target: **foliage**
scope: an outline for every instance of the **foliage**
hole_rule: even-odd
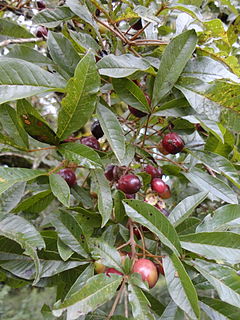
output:
[[[240,82],[239,51],[240,9],[238,1],[144,1],[66,0],[59,3],[32,1],[1,5],[0,110],[0,194],[0,278],[3,283],[15,288],[32,285],[38,289],[53,287],[56,291],[56,299],[42,306],[43,319],[143,319],[238,319],[240,312],[240,207],[239,202],[240,138]],[[151,289],[138,273],[132,273],[133,263],[140,257],[152,260],[160,270],[157,285]],[[104,134],[97,142],[92,138],[81,144],[81,138],[91,136],[91,124],[97,119]],[[176,136],[178,145],[169,152],[161,144],[162,137],[171,132]],[[77,184],[72,184],[57,172],[67,167],[77,176]],[[135,177],[135,192],[124,193],[124,183]],[[154,177],[165,189],[161,192],[150,183]],[[3,303],[3,312],[15,318]],[[11,290],[5,285],[1,299]],[[125,175],[132,175],[119,184],[118,179]],[[146,165],[156,167],[146,173]],[[107,271],[99,274],[97,265]]]

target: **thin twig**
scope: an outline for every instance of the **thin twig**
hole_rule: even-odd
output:
[[[118,303],[120,299],[122,293],[125,286],[125,278],[122,283],[118,293],[116,297],[110,312],[106,320],[112,319],[110,318],[112,317],[114,313]]]
[[[54,149],[58,148],[56,146],[52,146],[50,147],[46,147],[42,148],[34,149],[27,150],[27,152],[33,152],[47,150]]]
[[[20,38],[18,39],[8,39],[1,42],[0,43],[0,47],[3,47],[7,46],[11,44],[19,44],[35,42],[39,42],[44,40],[44,38]]]

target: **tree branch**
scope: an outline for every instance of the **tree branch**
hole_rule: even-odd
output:
[[[7,46],[11,44],[21,44],[35,42],[39,42],[44,40],[44,38],[21,38],[19,39],[8,39],[1,42],[0,43],[0,47],[3,47]]]

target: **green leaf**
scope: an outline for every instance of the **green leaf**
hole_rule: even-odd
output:
[[[69,248],[59,237],[57,241],[57,245],[58,251],[60,256],[63,261],[67,261],[73,254],[75,252]]]
[[[54,28],[63,22],[71,19],[76,15],[66,6],[58,6],[54,9],[46,9],[42,11],[41,10],[38,14],[33,17],[33,23],[35,24],[42,25],[49,28]]]
[[[235,205],[229,204],[231,205],[226,205],[217,209],[214,213],[212,217],[208,215],[204,218],[201,224],[197,227],[196,232],[203,232],[208,231],[206,232],[215,231],[221,231],[230,227],[239,226],[240,224],[240,205]]]
[[[76,163],[77,164],[85,167],[91,169],[102,167],[102,163],[100,158],[97,152],[91,148],[79,143],[75,142],[70,143],[62,144],[58,147],[59,152],[63,154],[65,158]]]
[[[161,316],[163,314],[165,307],[161,302],[148,292],[144,292],[144,294],[150,303],[151,310],[154,311],[155,314],[159,316]]]
[[[134,319],[143,320],[154,320],[155,318],[151,311],[150,310],[150,304],[146,297],[142,291],[141,289],[134,285],[130,282],[128,285],[129,295],[129,301],[131,305],[132,309],[132,312]]]
[[[159,320],[185,320],[185,316],[182,310],[172,301],[170,301],[161,317],[160,316]]]
[[[98,92],[100,84],[100,79],[96,68],[94,55],[90,52],[84,56],[76,67],[74,77],[69,80],[66,89],[67,95],[62,101],[62,106],[59,112],[58,119],[58,129],[57,134],[62,141],[69,136],[73,132],[80,129],[90,118],[94,110]]]
[[[149,105],[147,100],[146,97],[141,89],[132,81],[128,79],[114,78],[113,77],[112,83],[113,87],[120,99],[128,105],[146,113],[149,111]]]
[[[199,189],[205,192],[209,192],[209,194],[210,198],[214,196],[228,203],[230,203],[234,204],[238,203],[237,197],[233,190],[225,183],[221,180],[215,177],[211,176],[207,173],[197,168],[193,168],[191,171],[183,173],[184,176]]]
[[[184,311],[186,312],[188,316],[192,319],[199,319],[200,312],[198,303],[198,299],[195,287],[194,286],[183,265],[176,255],[172,253],[172,254],[163,258],[163,265],[167,284],[169,293],[174,302]]]
[[[55,132],[51,129],[49,125],[46,121],[38,112],[27,100],[23,99],[22,99],[17,102],[17,113],[26,132],[33,138],[41,142],[49,144],[54,145],[58,144],[59,141],[57,137]]]
[[[51,174],[49,177],[50,187],[54,195],[64,206],[69,207],[70,205],[70,189],[67,183],[60,175],[56,174]]]
[[[230,267],[217,264],[198,259],[192,261],[192,265],[213,285],[219,295],[220,299],[240,309],[240,278],[236,271]]]
[[[118,190],[117,190],[114,196],[114,216],[117,221],[120,222],[124,219],[125,215],[125,210],[122,201],[125,197],[124,193]]]
[[[34,285],[38,282],[40,278],[41,270],[40,262],[37,254],[37,250],[40,250],[46,247],[43,239],[40,234],[35,228],[35,227],[26,220],[24,218],[10,214],[8,214],[4,219],[0,221],[0,235],[10,239],[17,242],[25,250],[24,253],[29,256],[33,259],[35,267],[35,274]]]
[[[205,200],[208,194],[209,193],[203,192],[196,194],[188,197],[182,200],[171,212],[168,219],[175,227],[182,223],[185,219],[189,217],[197,206],[203,201]]]
[[[200,305],[202,310],[213,320],[217,319],[224,320],[237,320],[239,319],[239,315],[240,309],[220,300],[207,297],[200,297]]]
[[[92,26],[96,29],[98,29],[97,25],[90,12],[85,4],[81,3],[77,0],[67,0],[66,3],[67,6],[82,20]]]
[[[112,246],[107,243],[107,242],[100,239],[93,239],[92,242],[93,248],[92,255],[97,257],[97,259],[101,259],[103,265],[113,268],[121,272],[123,272],[121,260],[121,257],[118,251]]]
[[[1,73],[0,80],[0,88],[4,94],[0,98],[0,103],[23,98],[35,95],[43,92],[50,91],[60,91],[62,92],[65,87],[65,81],[57,73],[53,74],[47,71],[32,63],[23,60],[5,57],[1,57],[0,62],[0,69]]]
[[[106,178],[102,169],[95,169],[93,172],[98,183],[98,209],[102,217],[102,227],[107,223],[111,216],[112,212],[113,203],[112,198],[111,191],[108,180]]]
[[[131,54],[125,54],[117,56],[113,55],[114,54],[109,54],[101,59],[97,64],[98,69],[100,74],[114,78],[123,78],[128,76],[136,72],[137,71],[146,71],[150,66],[150,65],[147,61],[142,58],[135,57]]]
[[[207,258],[207,259],[222,260],[233,264],[240,263],[240,235],[235,233],[227,232],[201,232],[203,233],[198,233],[180,236],[181,244],[183,248],[187,250],[198,254]]]
[[[236,187],[240,188],[240,181],[238,172],[230,161],[224,157],[215,153],[210,152],[206,151],[190,151],[190,154],[197,159],[219,174],[221,174],[231,181]]]
[[[73,30],[68,30],[71,38],[79,48],[80,50],[80,52],[84,52],[88,50],[88,49],[92,49],[95,53],[96,52],[101,49],[100,48],[99,44],[97,42],[90,34],[81,32],[71,31]]]
[[[27,30],[27,29],[13,21],[11,21],[7,19],[1,18],[0,21],[1,38],[4,37],[5,39],[14,38],[34,38],[34,35]]]
[[[10,50],[9,52],[6,56],[10,58],[15,58],[27,61],[40,66],[46,66],[53,65],[53,61],[39,52],[39,51],[33,49],[25,45],[15,45],[11,48],[8,49]]]
[[[181,251],[181,246],[176,232],[174,228],[169,221],[164,215],[160,213],[158,209],[149,204],[139,200],[124,200],[124,205],[126,213],[132,220],[148,228],[152,232],[157,235],[161,242],[171,249],[174,253],[175,252],[178,256]]]
[[[3,104],[0,109],[0,122],[2,126],[3,129],[8,136],[12,138],[17,145],[24,147],[28,147],[28,138],[26,133],[20,125],[17,116],[16,112],[13,108],[6,104]]]
[[[77,319],[80,315],[84,315],[95,310],[97,308],[105,303],[113,297],[116,291],[122,280],[122,277],[113,274],[110,278],[104,274],[98,274],[87,281],[85,285],[83,285],[79,291],[67,298],[62,302],[58,302],[54,305],[53,312],[54,316],[60,316],[63,311],[67,310],[68,317],[72,319]]]
[[[31,180],[37,178],[38,176],[45,175],[44,171],[39,170],[35,170],[24,168],[18,168],[0,167],[0,194],[8,189],[15,184],[19,182],[22,182]]]
[[[3,193],[0,198],[0,212],[8,213],[20,202],[22,197],[23,197],[26,184],[25,182],[20,182],[15,184]]]
[[[51,192],[51,190],[46,190],[35,194],[22,201],[15,207],[13,211],[14,213],[18,213],[22,211],[26,211],[29,213],[38,213],[42,211],[51,203],[54,198],[54,197]]]
[[[103,105],[100,102],[97,107],[97,115],[102,129],[111,147],[119,162],[121,163],[121,161],[124,157],[125,153],[125,139],[123,131],[121,126],[115,114]]]
[[[163,54],[158,72],[154,83],[152,99],[152,107],[156,106],[163,97],[171,90],[178,79],[184,68],[187,62],[190,58],[195,48],[197,42],[197,38],[196,34],[194,30],[189,30],[174,38],[166,48]]]
[[[14,148],[24,151],[27,151],[28,149],[28,148],[20,146],[15,143],[13,139],[1,133],[0,134],[0,143],[3,144],[11,146]]]
[[[183,235],[191,233],[195,233],[196,228],[199,224],[201,221],[201,220],[195,217],[190,217],[186,219],[180,224],[176,227],[176,230],[179,235]]]
[[[88,245],[86,241],[86,238],[82,230],[82,229],[77,220],[74,216],[67,212],[61,212],[58,214],[50,215],[50,220],[51,224],[55,227],[56,230],[60,239],[61,239],[63,243],[69,247],[75,252],[79,254],[84,257],[88,257],[88,251],[89,253]]]
[[[53,60],[58,67],[59,74],[60,72],[64,78],[69,79],[70,76],[73,76],[75,70],[78,63],[79,63],[80,57],[75,50],[73,46],[69,40],[62,35],[63,34],[53,32],[49,32],[48,34],[48,38],[47,43],[50,54]],[[63,72],[60,71],[62,70]]]

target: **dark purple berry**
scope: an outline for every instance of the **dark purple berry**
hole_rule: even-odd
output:
[[[117,189],[121,190],[122,191],[126,194],[133,194],[139,191],[141,187],[141,183],[139,178],[135,175],[131,174],[127,174],[120,177],[120,178],[117,185]]]
[[[135,194],[125,194],[125,197],[128,199],[135,199]]]
[[[89,137],[85,137],[81,138],[80,142],[82,143],[82,144],[97,150],[100,150],[100,145],[98,141],[95,137],[91,136],[87,136]]]
[[[151,186],[152,190],[156,191],[157,193],[161,194],[165,192],[167,188],[167,186],[164,181],[160,178],[154,178],[151,183]]]
[[[142,25],[141,19],[140,19],[130,27],[132,27],[132,29],[137,30],[141,30],[143,26]]]
[[[165,150],[171,154],[176,154],[182,151],[184,147],[185,144],[181,137],[176,133],[173,132],[171,133],[166,134],[162,140],[162,144]]]
[[[40,38],[45,37],[43,38],[47,37],[48,33],[47,27],[46,29],[44,26],[40,26],[37,28],[36,35],[39,39]]]
[[[162,177],[162,173],[161,169],[158,169],[151,165],[147,165],[144,169],[146,173],[150,174],[152,177],[153,178],[160,178]]]
[[[46,4],[45,1],[41,0],[37,0],[36,5],[37,3],[37,6],[40,11],[46,8]]]
[[[114,180],[114,175],[113,170],[114,172],[115,165],[110,164],[110,165],[107,166],[105,170],[104,174],[107,179],[107,180],[112,181]]]
[[[97,120],[93,122],[91,126],[91,132],[93,136],[97,139],[101,138],[104,134],[104,133],[102,129],[98,120]]]
[[[74,186],[76,183],[76,176],[73,170],[66,168],[64,169],[62,169],[58,172],[56,173],[58,174],[67,182],[70,187]]]
[[[131,113],[135,116],[139,118],[141,118],[147,115],[147,113],[141,111],[130,106],[128,106],[128,108],[130,112]]]

